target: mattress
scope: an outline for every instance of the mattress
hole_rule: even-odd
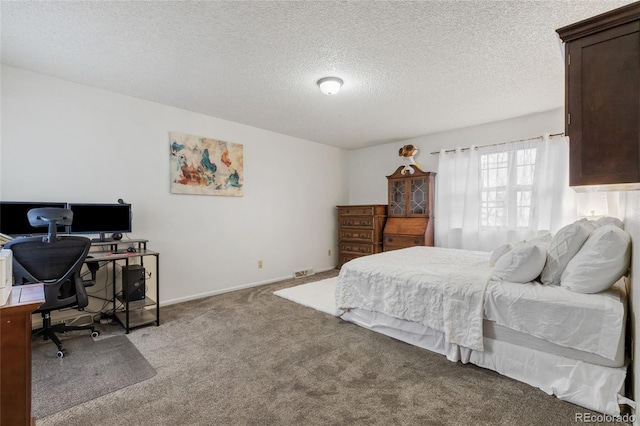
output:
[[[615,352],[613,359],[609,359],[596,354],[558,345],[554,343],[499,325],[492,321],[485,320],[483,324],[484,337],[499,341],[511,343],[520,347],[534,349],[538,351],[592,364],[610,367],[623,367],[625,362],[624,338],[619,339],[618,345],[614,348]]]
[[[496,281],[490,281],[485,292],[484,317],[495,324],[491,329],[505,329],[517,331],[524,335],[532,336],[538,341],[543,340],[562,347],[596,355],[603,360],[599,364],[608,365],[604,360],[612,361],[617,365],[622,365],[623,355],[627,296],[624,277],[610,289],[604,292],[595,294],[579,294],[558,286],[541,284],[536,282],[524,284]]]
[[[458,361],[469,362],[471,352],[466,348],[453,345],[447,345],[442,333],[420,324],[391,317],[381,313],[360,309],[353,309],[342,313],[341,318],[366,328],[425,349],[431,350],[446,356],[452,361]],[[483,325],[484,338],[510,343],[522,348],[527,348],[561,357],[596,365],[615,368],[625,366],[625,355],[624,338],[620,338],[613,360],[591,353],[561,346],[500,325],[492,321],[484,320]]]

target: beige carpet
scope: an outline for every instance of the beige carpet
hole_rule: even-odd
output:
[[[274,291],[306,282],[292,279],[281,282],[160,308],[162,324],[133,330],[128,337],[158,373],[154,377],[38,420],[37,426],[54,425],[75,426],[98,425],[122,426],[139,425],[181,426],[242,425],[368,426],[413,425],[441,426],[448,425],[532,425],[575,426],[576,415],[593,412],[559,400],[535,388],[474,366],[449,362],[446,358],[343,321],[338,318],[294,303],[274,295]],[[311,276],[319,281],[337,275],[337,270]]]

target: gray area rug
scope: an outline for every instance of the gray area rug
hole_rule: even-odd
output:
[[[168,306],[161,307],[161,325],[135,329],[128,336],[158,373],[152,378],[38,420],[37,425],[84,426],[88,425],[135,426],[207,426],[248,425],[263,426],[300,425],[310,426],[473,425],[532,425],[575,426],[578,415],[597,413],[560,400],[537,389],[476,366],[450,362],[445,357],[395,340],[274,295],[276,290],[337,275],[337,271],[329,271],[308,278],[294,279]],[[604,421],[596,424],[622,424]]]
[[[57,349],[52,342],[34,342],[32,353],[32,413],[38,419],[69,408],[153,377],[157,373],[154,369],[125,335],[118,335],[94,341],[86,332],[63,340],[63,346],[69,353],[63,358],[56,358]]]

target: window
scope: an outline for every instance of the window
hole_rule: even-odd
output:
[[[575,193],[568,187],[569,146],[567,138],[551,138],[544,137],[540,140],[522,140],[490,146],[472,146],[468,149],[460,148],[448,152],[443,149],[438,158],[438,172],[435,195],[435,244],[442,247],[489,251],[504,243],[525,240],[535,237],[538,231],[555,232],[565,224],[575,220],[572,213],[575,208]]]
[[[482,227],[525,227],[529,226],[532,209],[532,200],[536,153],[536,147],[516,150],[489,153],[480,155],[481,186],[480,221]]]

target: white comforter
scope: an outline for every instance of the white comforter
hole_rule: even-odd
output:
[[[488,253],[454,249],[426,247],[413,247],[355,259],[343,265],[340,272],[336,289],[336,305],[341,309],[357,308],[380,312],[393,317],[416,322],[444,333],[446,342],[483,352],[483,341],[482,328],[484,295],[491,271],[488,265]]]

